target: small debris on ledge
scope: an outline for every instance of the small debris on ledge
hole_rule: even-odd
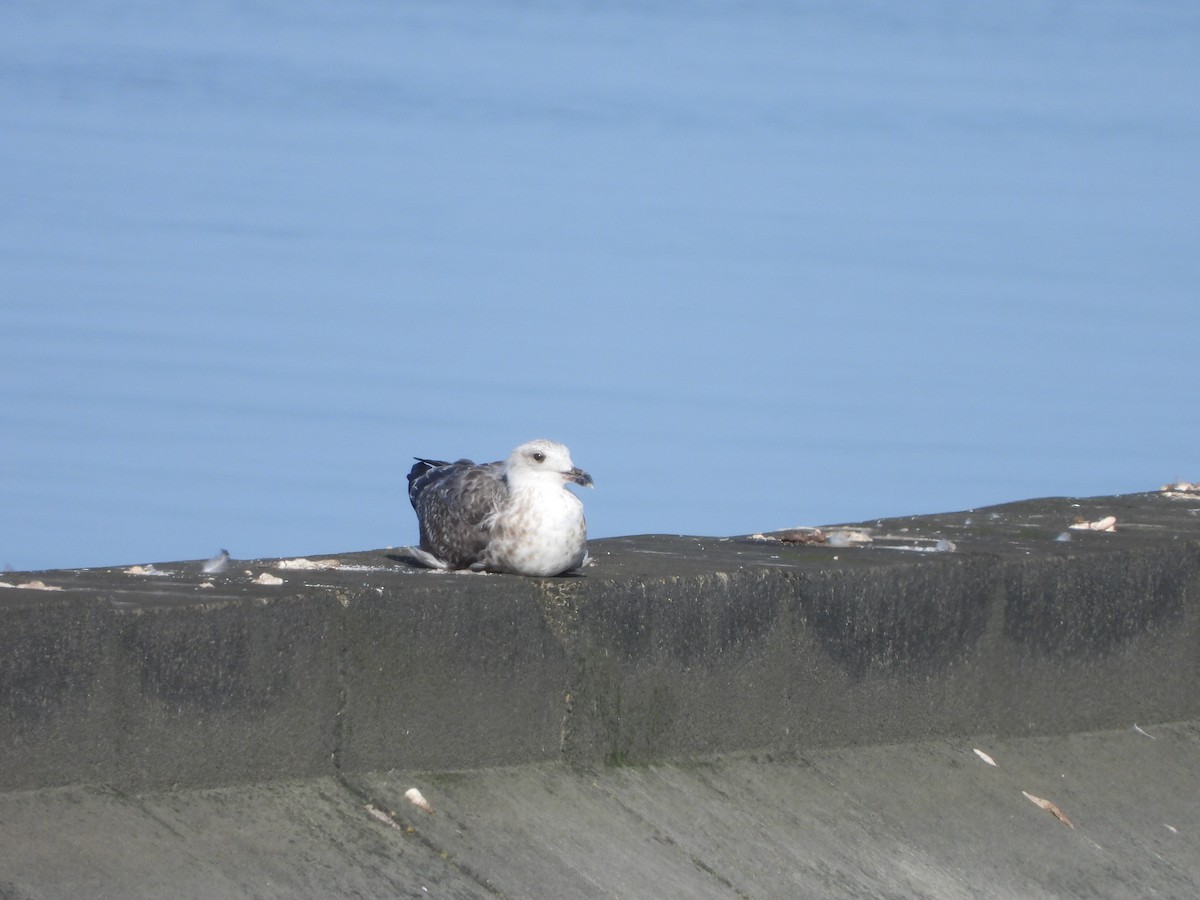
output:
[[[1165,496],[1173,498],[1200,499],[1200,482],[1190,482],[1182,481],[1180,482],[1165,484],[1160,488],[1160,492]]]
[[[331,558],[315,560],[305,558],[282,559],[276,563],[276,568],[282,569],[305,570],[317,570],[338,568],[342,565],[340,560]]]
[[[122,571],[126,574],[132,575],[153,576],[166,576],[172,574],[164,570],[156,568],[152,563],[145,566],[139,565],[130,566]]]
[[[786,543],[803,544],[824,544],[827,540],[826,535],[820,529],[812,527],[798,527],[772,533],[766,537]]]
[[[828,530],[815,527],[802,526],[768,533],[756,533],[748,536],[749,540],[770,541],[803,545],[827,545],[833,547],[845,547],[872,543],[873,539],[866,531],[847,528],[840,528]]]
[[[874,539],[870,534],[865,531],[854,529],[844,528],[831,531],[827,538],[828,545],[835,547],[846,547],[873,543]]]
[[[1116,532],[1116,517],[1110,515],[1095,521],[1087,521],[1081,517],[1077,519],[1075,523],[1070,525],[1069,528],[1075,530],[1086,530],[1106,532]]]

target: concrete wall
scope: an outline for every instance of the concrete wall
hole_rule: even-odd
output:
[[[594,563],[583,577],[548,579],[434,573],[412,569],[388,551],[336,555],[340,569],[276,570],[273,561],[236,562],[221,576],[204,577],[197,562],[159,565],[160,575],[134,575],[117,568],[6,575],[16,585],[36,578],[63,591],[0,589],[0,790],[103,781],[123,789],[212,785],[394,768],[446,770],[557,760],[584,763],[640,762],[749,749],[794,750],[986,732],[1017,736],[1196,718],[1200,707],[1200,502],[1150,494],[1084,500],[1052,499],[962,513],[866,523],[876,541],[865,547],[804,546],[776,541],[652,536],[593,541]],[[1117,533],[1071,532],[1072,541],[1056,540],[1076,518],[1110,515],[1118,516]],[[285,579],[279,586],[252,583],[264,571]],[[955,550],[932,550],[934,538],[953,542]]]

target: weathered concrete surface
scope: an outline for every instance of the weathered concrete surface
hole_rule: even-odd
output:
[[[551,579],[439,574],[413,569],[385,551],[341,555],[337,570],[279,570],[271,560],[241,562],[209,579],[195,562],[157,565],[158,576],[108,569],[6,575],[12,584],[38,579],[63,591],[0,589],[0,791],[0,897],[537,896],[1197,896],[1200,672],[1200,501],[1149,494],[1079,500],[1052,499],[953,514],[865,523],[877,540],[866,548],[792,545],[778,541],[650,536],[592,542],[596,563],[583,577]],[[1073,520],[1113,514],[1120,530],[1056,540]],[[1074,832],[1025,799],[1021,789],[1054,800],[1079,827]],[[428,818],[401,799],[408,784],[419,784],[440,811]],[[993,770],[969,752],[982,741],[1002,765]],[[395,812],[396,828],[365,813],[365,805]],[[253,583],[265,571],[283,583]]]
[[[71,787],[0,795],[0,895],[4,900],[335,897],[682,898],[1189,898],[1200,896],[1200,722],[1107,732],[1020,739],[989,737],[826,750],[783,756],[736,754],[706,760],[639,767],[570,768],[558,762],[437,775],[404,771],[238,787],[125,795],[108,788]],[[1072,830],[1025,798],[1023,790],[1054,802],[1074,825]],[[432,816],[418,810],[402,796],[414,784],[433,805]],[[971,751],[984,748],[999,765],[990,767]]]
[[[743,750],[800,751],[822,746],[902,741],[942,735],[1058,733],[1200,717],[1200,502],[1136,495],[1080,501],[1046,499],[974,512],[870,523],[877,542],[866,548],[813,547],[764,541],[650,536],[593,542],[596,563],[584,577],[548,579],[442,574],[412,569],[384,551],[340,555],[340,569],[303,571],[274,569],[275,560],[235,564],[227,573],[206,579],[197,562],[159,565],[167,575],[132,575],[118,569],[9,574],[14,584],[36,577],[62,592],[0,589],[0,790],[98,782],[136,790],[403,768],[440,770],[561,760],[575,764],[648,761]],[[1076,517],[1109,515],[1119,517],[1118,533],[1075,533],[1069,543],[1055,540]],[[929,552],[917,539],[953,541],[956,551]],[[252,583],[264,571],[284,579],[278,586]]]

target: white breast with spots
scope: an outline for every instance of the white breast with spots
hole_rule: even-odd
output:
[[[560,485],[538,485],[516,490],[495,516],[485,559],[486,568],[491,571],[537,576],[558,575],[580,566],[586,557],[586,525],[582,504],[576,496]]]

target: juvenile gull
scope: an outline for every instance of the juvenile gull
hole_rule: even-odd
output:
[[[560,443],[540,438],[515,448],[506,461],[476,464],[464,458],[452,463],[418,458],[408,476],[410,498],[420,526],[420,546],[410,550],[419,564],[436,569],[466,569],[537,576],[556,576],[581,567],[586,560],[586,526],[582,503],[566,486],[567,482],[592,487],[592,477],[574,465],[568,449]]]

